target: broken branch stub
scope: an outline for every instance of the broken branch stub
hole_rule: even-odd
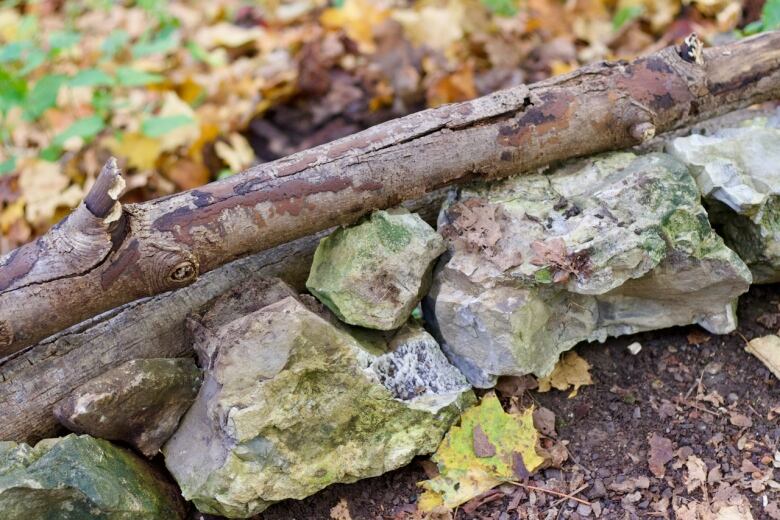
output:
[[[249,170],[219,182],[142,204],[123,206],[120,219],[98,218],[83,205],[41,239],[18,249],[0,259],[0,356],[8,355],[73,324],[127,302],[187,285],[201,274],[237,258],[337,225],[349,223],[371,210],[390,207],[445,185],[476,178],[493,179],[533,170],[564,159],[632,146],[655,135],[765,100],[780,98],[780,32],[776,31],[700,52],[694,37],[685,49],[668,48],[630,62],[600,63],[529,86],[520,86],[469,101],[419,112]],[[96,195],[90,204],[105,210],[107,199]],[[89,246],[85,252],[74,236],[83,237]]]

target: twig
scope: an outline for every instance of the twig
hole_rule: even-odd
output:
[[[576,495],[578,494],[588,487],[589,487],[589,484],[584,484],[570,494],[572,495]],[[559,499],[552,504],[552,507],[555,507],[565,501],[568,500],[568,497],[564,497]]]
[[[586,505],[591,506],[591,503],[582,499],[572,496],[580,491],[576,491],[572,494],[566,494],[552,490],[530,485],[515,481],[508,481],[508,483],[524,488],[529,490],[542,492],[546,493],[560,497],[564,499],[571,499],[582,504]]]

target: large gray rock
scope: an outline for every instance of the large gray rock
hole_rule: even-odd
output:
[[[431,268],[435,259],[445,251],[444,240],[417,215],[400,208],[394,210],[376,211],[368,218],[353,226],[338,229],[321,241],[315,253],[311,270],[306,285],[310,292],[329,308],[342,320],[349,324],[381,330],[396,329],[404,323],[429,287]]]
[[[560,354],[578,342],[695,322],[716,333],[728,332],[735,327],[732,302],[747,289],[752,278],[748,269],[711,229],[694,182],[682,164],[668,155],[655,154],[639,157],[629,153],[618,153],[572,163],[550,174],[520,176],[488,185],[480,184],[462,189],[447,205],[440,216],[439,231],[448,239],[449,251],[437,269],[425,310],[450,358],[475,386],[490,387],[498,375],[549,374]]]
[[[105,440],[71,434],[65,437],[42,440],[33,447],[12,442],[0,442],[0,516],[5,520],[173,520],[185,517],[185,511],[175,486],[165,480],[141,459],[129,451],[115,446]]]
[[[148,457],[153,457],[177,427],[179,420],[195,399],[201,382],[200,371],[192,359],[171,359],[158,358],[131,360],[83,384],[55,406],[54,414],[65,427],[72,431],[110,440],[124,441],[132,445]]]
[[[415,455],[434,452],[447,429],[474,397],[464,377],[444,357],[433,338],[419,328],[403,329],[389,352],[367,346],[292,296],[288,296],[246,315],[234,318],[198,337],[207,345],[195,345],[200,352],[210,352],[212,360],[197,400],[185,416],[177,432],[163,448],[167,466],[181,487],[183,494],[203,512],[241,518],[257,514],[274,502],[290,498],[301,499],[335,482],[351,482],[383,473],[408,463]],[[208,310],[200,320],[201,324],[209,320]]]
[[[718,228],[728,245],[735,250],[751,269],[756,283],[780,282],[780,109],[775,117],[747,121],[743,127],[721,129],[708,136],[696,135],[674,139],[667,146],[668,151],[688,165],[705,199],[711,222]]]

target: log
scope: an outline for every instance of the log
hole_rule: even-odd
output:
[[[0,440],[34,443],[43,438],[57,435],[61,429],[52,411],[55,405],[83,383],[129,360],[142,358],[187,357],[195,355],[185,333],[185,317],[204,306],[211,299],[232,288],[259,277],[278,276],[298,290],[304,290],[314,251],[320,239],[327,234],[327,230],[238,260],[206,273],[191,285],[159,295],[133,302],[88,320],[0,361]],[[403,203],[411,211],[417,212],[433,226],[447,190],[439,190],[419,199]]]
[[[534,170],[560,160],[628,147],[661,133],[761,101],[780,98],[780,31],[701,51],[699,41],[691,37],[679,48],[670,47],[630,62],[600,63],[529,86],[521,86],[469,101],[424,111],[370,128],[366,131],[260,166],[207,186],[141,204],[119,206],[118,202],[116,165],[108,164],[85,203],[43,237],[0,258],[0,357],[6,356],[85,319],[134,300],[189,285],[201,275],[238,258],[341,224],[349,223],[373,209],[386,208],[455,182],[478,178],[491,179]]]

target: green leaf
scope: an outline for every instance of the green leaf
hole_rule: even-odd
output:
[[[51,145],[44,149],[39,153],[39,157],[44,160],[50,162],[56,162],[61,156],[63,152],[62,148],[59,146]]]
[[[70,81],[69,84],[74,87],[81,86],[110,86],[114,84],[114,79],[106,73],[98,69],[93,68],[79,71]]]
[[[513,16],[518,13],[517,0],[482,0],[483,5],[492,12],[500,16],[507,16],[505,17]]]
[[[21,59],[23,51],[30,46],[30,42],[12,42],[0,47],[0,63],[7,63]]]
[[[16,168],[16,157],[11,157],[4,161],[0,162],[0,176],[3,175],[14,172]]]
[[[63,31],[58,31],[53,33],[49,36],[48,41],[51,50],[56,52],[64,50],[74,46],[81,40],[81,36],[79,33],[72,31],[65,30]]]
[[[80,137],[86,140],[96,136],[105,126],[103,119],[96,115],[78,120],[54,138],[52,142],[52,146],[62,147],[67,140],[73,137]]]
[[[143,86],[162,82],[164,78],[160,75],[142,71],[129,67],[119,67],[116,72],[116,77],[119,84],[125,86]]]
[[[107,116],[113,105],[113,96],[110,90],[104,89],[98,89],[93,92],[92,101],[92,105],[96,113],[103,117]]]
[[[28,88],[25,79],[14,74],[4,68],[0,68],[0,112],[5,113],[13,106],[22,104],[26,98]]]
[[[539,436],[533,425],[533,409],[529,408],[521,414],[507,414],[495,394],[486,394],[479,405],[468,409],[462,414],[460,424],[452,427],[431,459],[438,464],[440,475],[418,484],[426,491],[420,496],[418,507],[423,513],[441,506],[453,508],[504,482],[522,481],[545,461],[534,451]]]
[[[222,64],[221,60],[212,55],[196,42],[191,41],[186,44],[186,47],[189,51],[191,56],[195,59],[202,62],[206,63],[211,66],[217,66]]]
[[[24,75],[28,74],[43,64],[47,58],[47,54],[41,49],[36,47],[30,49],[24,59],[24,67],[20,70],[20,74]]]
[[[166,54],[170,51],[175,49],[178,45],[178,41],[176,28],[171,26],[163,29],[160,33],[151,39],[141,41],[132,46],[132,54],[134,58],[144,57],[153,54]]]
[[[191,117],[184,115],[174,115],[170,116],[160,116],[147,118],[142,124],[142,133],[149,137],[159,137],[177,128],[191,123],[194,121]]]
[[[641,16],[644,10],[643,6],[637,5],[627,6],[623,7],[616,12],[612,20],[613,30],[618,30],[627,23]]]
[[[217,180],[221,180],[231,176],[235,173],[233,171],[227,168],[226,168],[219,171],[216,177]]]
[[[103,42],[101,46],[101,51],[104,57],[108,58],[112,57],[122,48],[126,45],[130,38],[129,34],[125,31],[120,29],[111,33]]]
[[[27,120],[35,120],[41,116],[47,109],[56,105],[57,98],[60,88],[67,78],[65,75],[57,74],[51,74],[41,77],[35,84],[27,97],[25,104],[25,116]]]
[[[769,30],[780,29],[780,0],[766,0],[762,12],[763,30]]]

